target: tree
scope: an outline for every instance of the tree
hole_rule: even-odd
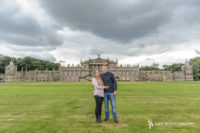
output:
[[[190,59],[189,64],[191,64],[193,66],[193,70],[194,80],[200,80],[200,57],[195,57],[197,58]]]
[[[60,63],[56,63],[44,60],[38,59],[32,57],[18,58],[11,57],[7,56],[1,56],[0,59],[0,73],[4,73],[5,71],[5,66],[7,66],[11,60],[12,60],[17,67],[18,71],[20,71],[23,67],[24,71],[27,67],[27,70],[36,70],[34,69],[43,70],[47,69],[52,70],[58,70],[60,65]]]
[[[10,62],[12,58],[8,56],[4,56],[0,58],[0,73],[4,73],[5,71],[5,67],[10,64],[8,63]]]
[[[168,71],[173,71],[171,72],[177,71],[181,71],[181,67],[185,64],[179,63],[175,63],[171,65],[163,65],[163,70]]]
[[[145,71],[151,71],[156,70],[160,70],[159,65],[158,63],[154,63],[150,66],[142,66],[140,69],[140,70]]]

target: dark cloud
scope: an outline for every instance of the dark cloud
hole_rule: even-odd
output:
[[[58,0],[56,1],[42,0],[42,5],[48,10],[50,14],[60,22],[60,24],[71,27],[73,29],[84,30],[105,38],[126,43],[130,42],[132,40],[136,39],[141,38],[150,34],[157,33],[159,28],[164,25],[169,23],[174,14],[176,9],[183,8],[183,12],[186,14],[179,14],[183,15],[186,20],[191,21],[195,18],[198,17],[197,14],[191,14],[192,11],[187,9],[199,8],[199,0],[175,0],[158,1],[152,0],[137,0],[134,2],[110,0],[109,1],[105,0],[96,1],[92,0]]]
[[[23,13],[20,8],[18,4],[14,1],[9,1],[11,2],[6,5],[7,1],[3,0],[2,0],[0,6],[2,9],[0,12],[1,23],[0,24],[0,36],[1,40],[0,41],[6,43],[10,44],[25,45],[33,46],[50,45],[52,46],[57,45],[61,45],[62,41],[60,37],[56,34],[55,30],[57,30],[51,27],[47,27],[40,25],[38,21],[32,16],[28,14]],[[6,8],[2,6],[7,6],[9,7],[4,10]]]
[[[168,21],[170,16],[168,8],[165,8],[165,3],[161,2],[155,2],[154,0],[150,0],[146,1],[142,0],[139,2],[134,3],[136,4],[131,4],[124,2],[125,4],[124,6],[112,0],[108,2],[108,1],[104,0],[100,1],[86,0],[85,1],[79,0],[60,0],[56,1],[42,0],[43,4],[52,15],[59,21],[61,21],[61,24],[66,25],[74,29],[84,30],[90,32],[91,32],[104,38],[125,42],[128,42],[135,38],[139,38],[156,31],[159,26],[164,24]]]

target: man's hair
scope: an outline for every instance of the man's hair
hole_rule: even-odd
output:
[[[109,66],[105,64],[103,64],[102,67],[106,66],[107,67]]]

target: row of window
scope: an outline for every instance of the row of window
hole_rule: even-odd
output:
[[[138,71],[116,71],[118,72],[114,72],[112,73],[116,76],[124,75],[122,76],[134,76],[132,75],[138,76]]]
[[[81,71],[64,71],[66,72],[61,72],[61,76],[81,76],[79,75],[85,76],[83,75],[88,75],[90,73],[88,71],[84,72],[86,71],[79,72]]]
[[[187,76],[192,76],[194,74],[192,73],[186,73]]]
[[[77,71],[64,71],[66,72],[61,72],[61,76],[78,76],[83,75],[81,76],[87,75],[90,73],[87,71],[81,71],[83,72]],[[116,76],[122,75],[125,76],[134,76],[132,75],[138,76],[138,71],[117,71],[119,72],[114,72],[112,73]]]

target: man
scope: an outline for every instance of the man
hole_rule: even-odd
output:
[[[102,72],[101,77],[105,86],[109,86],[109,88],[105,90],[104,91],[104,97],[105,113],[105,120],[106,122],[109,118],[109,103],[108,105],[109,100],[110,100],[112,108],[113,119],[115,123],[118,123],[116,109],[116,99],[115,97],[117,93],[117,84],[113,74],[114,73],[108,72],[108,68],[107,65],[103,65],[102,68]]]

